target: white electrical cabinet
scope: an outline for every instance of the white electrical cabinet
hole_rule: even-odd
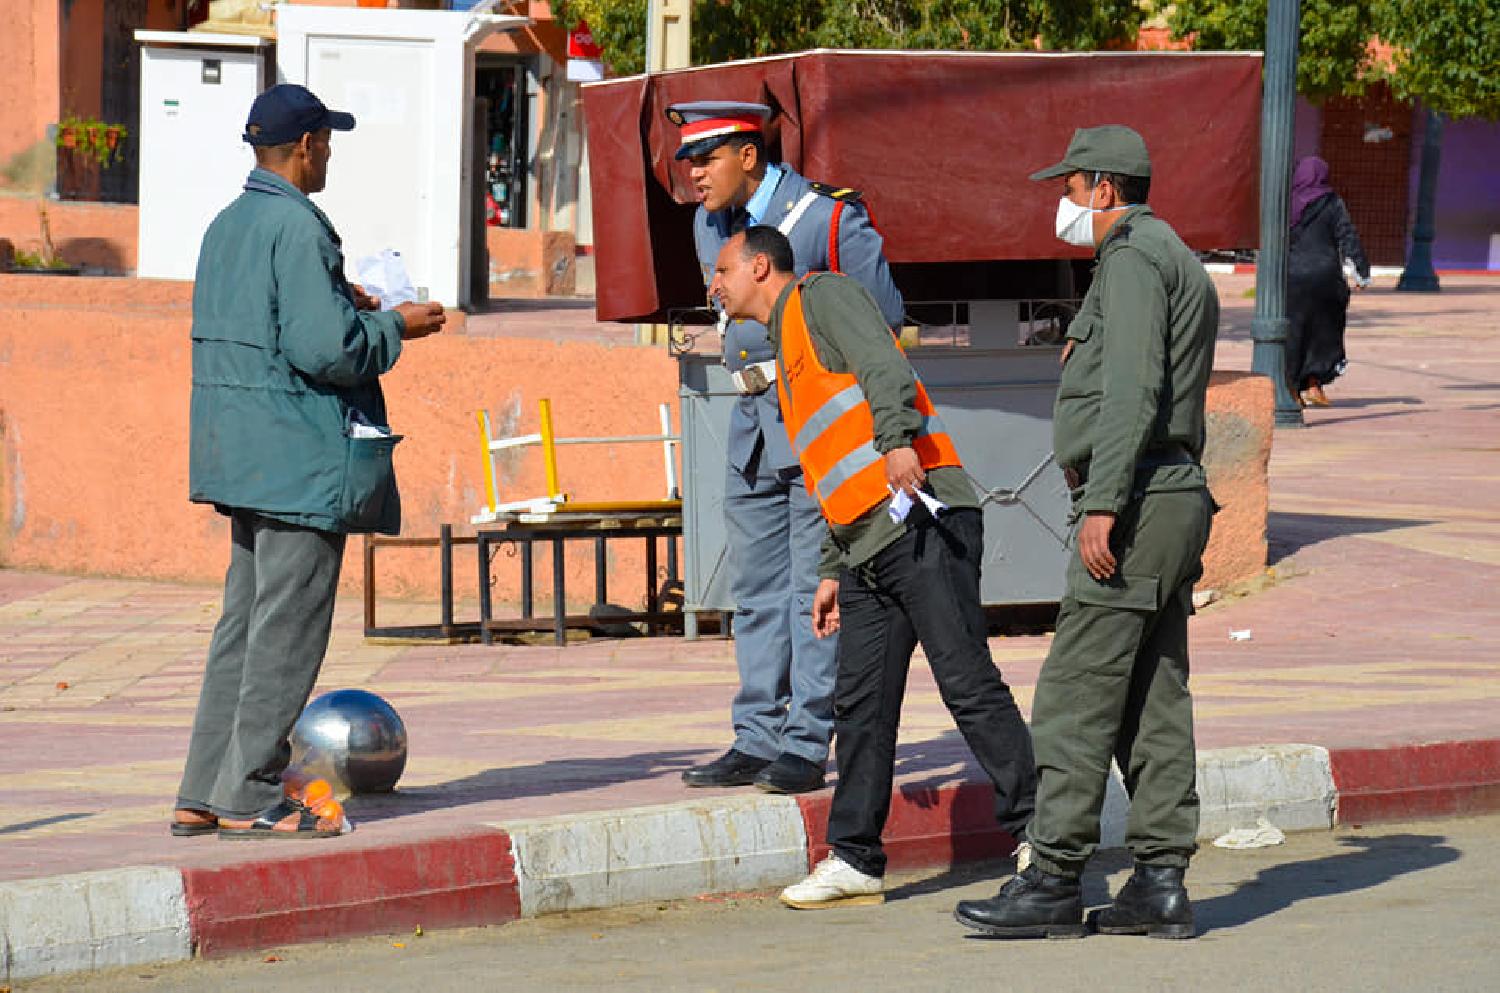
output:
[[[331,108],[351,112],[357,120],[354,131],[334,133],[326,190],[313,197],[339,230],[348,262],[392,248],[402,255],[411,283],[448,307],[467,304],[476,242],[484,232],[472,230],[477,187],[473,168],[474,49],[491,32],[528,26],[529,17],[469,12],[279,5],[277,9],[277,65],[281,81],[305,85]]]
[[[255,96],[270,83],[270,43],[257,37],[186,32],[137,31],[135,37],[143,45],[141,63],[139,205],[137,274],[142,277],[193,280],[200,246],[208,225],[239,193],[254,163],[251,149],[243,140],[244,123]]]

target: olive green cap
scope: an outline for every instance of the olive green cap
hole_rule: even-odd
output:
[[[1063,176],[1076,171],[1103,172],[1135,177],[1149,178],[1151,174],[1150,160],[1144,140],[1135,130],[1120,124],[1076,129],[1061,162],[1030,175],[1030,180],[1041,180]]]

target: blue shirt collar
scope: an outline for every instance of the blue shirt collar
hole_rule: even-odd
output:
[[[745,206],[751,224],[760,224],[767,210],[770,206],[777,187],[785,171],[781,164],[767,164],[763,178],[755,192]]]

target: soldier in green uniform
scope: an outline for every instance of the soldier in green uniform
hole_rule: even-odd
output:
[[[1096,247],[1098,262],[1092,284],[1069,330],[1054,417],[1054,451],[1072,490],[1078,525],[1054,639],[1036,688],[1031,722],[1039,775],[1029,863],[990,900],[962,901],[955,912],[961,924],[1000,937],[1079,936],[1085,933],[1079,877],[1099,842],[1099,820],[1112,757],[1117,762],[1132,800],[1125,840],[1135,859],[1134,875],[1093,922],[1100,932],[1187,938],[1196,933],[1183,876],[1194,850],[1199,818],[1187,634],[1191,597],[1215,509],[1200,462],[1205,436],[1205,400],[1219,316],[1217,293],[1203,267],[1171,228],[1145,206],[1151,169],[1145,143],[1135,131],[1120,125],[1077,130],[1062,161],[1030,178],[1064,180],[1056,234],[1069,243]]]

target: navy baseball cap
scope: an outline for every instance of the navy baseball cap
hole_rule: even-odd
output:
[[[278,84],[259,94],[254,101],[247,118],[244,141],[257,146],[274,146],[298,141],[303,135],[327,128],[343,131],[352,130],[356,124],[352,114],[329,110],[317,96],[303,86],[292,84]]]

